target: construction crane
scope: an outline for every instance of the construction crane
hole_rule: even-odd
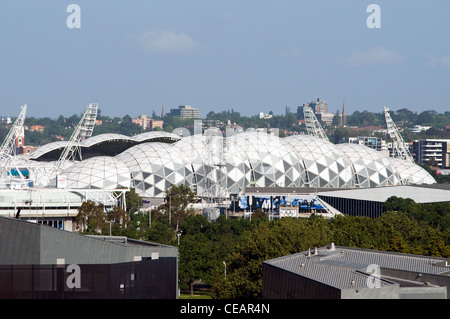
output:
[[[303,109],[306,127],[308,134],[314,136],[324,139],[328,140],[328,138],[325,132],[317,118],[312,110],[309,106],[304,106]]]
[[[15,155],[15,142],[16,138],[20,135],[23,130],[24,123],[27,109],[27,105],[23,105],[21,108],[21,111],[18,117],[11,128],[8,134],[5,138],[0,148],[0,155]]]
[[[413,156],[411,154],[408,147],[406,146],[404,141],[399,131],[391,117],[388,109],[385,105],[384,110],[387,128],[387,132],[393,141],[393,157],[412,162],[414,162]]]

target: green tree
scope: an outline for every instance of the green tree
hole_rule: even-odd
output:
[[[270,259],[329,244],[331,238],[331,234],[328,225],[329,222],[320,217],[313,217],[308,219],[286,218],[277,221],[263,222],[259,223],[249,231],[245,231],[235,248],[228,256],[225,261],[227,266],[227,277],[224,276],[223,268],[218,267],[214,270],[213,275],[214,279],[211,293],[213,298],[242,299],[251,299],[261,297],[262,281],[262,265],[263,261]]]
[[[181,283],[189,285],[190,294],[193,295],[194,291],[194,282],[200,279],[204,281],[209,281],[211,273],[212,266],[214,262],[214,258],[212,248],[212,243],[205,234],[201,232],[191,233],[181,236],[179,250],[179,278]]]
[[[114,206],[111,211],[107,212],[107,220],[111,230],[111,233],[115,235],[121,235],[126,234],[126,230],[128,227],[130,220],[129,214],[124,210],[117,206]]]
[[[196,202],[197,200],[196,194],[187,186],[182,184],[180,185],[172,185],[165,193],[165,202],[158,207],[158,210],[165,212],[170,221],[170,223],[175,229],[177,231],[180,224],[185,218],[194,212],[188,208],[189,205]]]
[[[98,205],[91,201],[87,201],[82,203],[78,210],[78,213],[76,217],[76,229],[81,232],[85,234],[102,234],[106,221],[107,216],[102,205]]]
[[[126,192],[125,198],[126,202],[126,208],[127,212],[131,215],[137,212],[143,205],[143,201],[141,197],[136,193],[135,188],[130,188],[130,191]]]

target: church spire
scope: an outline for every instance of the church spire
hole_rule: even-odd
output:
[[[347,123],[346,124],[347,120],[347,115],[346,110],[345,97],[344,100],[343,104],[342,119],[342,124],[344,127]]]

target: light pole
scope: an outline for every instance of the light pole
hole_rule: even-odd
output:
[[[112,227],[111,226],[113,222],[114,224],[115,220],[110,220],[112,221],[107,221],[105,222],[109,223],[110,227],[109,226],[110,230],[109,232],[110,234],[109,235],[111,238],[112,234]]]
[[[178,242],[178,247],[180,244],[180,238],[182,234],[182,231],[178,231],[180,232],[177,232]]]
[[[224,267],[224,275],[225,279],[227,274],[226,273],[226,263],[227,262],[223,261]]]

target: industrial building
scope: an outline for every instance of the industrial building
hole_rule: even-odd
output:
[[[263,298],[270,299],[448,299],[450,286],[450,264],[449,259],[387,252],[336,246],[332,243],[330,246],[318,248],[313,247],[307,251],[270,260],[263,262],[262,291]]]
[[[14,218],[0,217],[0,298],[21,298],[32,299],[36,298],[69,299],[77,298],[84,299],[100,298],[105,299],[130,298],[137,299],[141,298],[174,299],[178,297],[178,248],[159,244],[135,240],[124,237],[104,236],[86,236]],[[71,285],[70,279],[76,274],[79,280],[78,286]],[[73,272],[76,267],[79,273]]]
[[[403,198],[411,198],[417,203],[425,204],[429,203],[450,202],[450,188],[444,186],[440,187],[436,184],[435,186],[425,185],[414,185],[392,186],[387,187],[340,189],[336,188],[314,188],[248,187],[239,198],[239,208],[251,212],[258,208],[262,209],[275,219],[289,216],[284,212],[289,211],[291,217],[308,217],[314,214],[321,215],[326,218],[331,218],[337,215],[362,216],[373,218],[377,218],[385,212],[384,207],[385,201],[392,196]]]

